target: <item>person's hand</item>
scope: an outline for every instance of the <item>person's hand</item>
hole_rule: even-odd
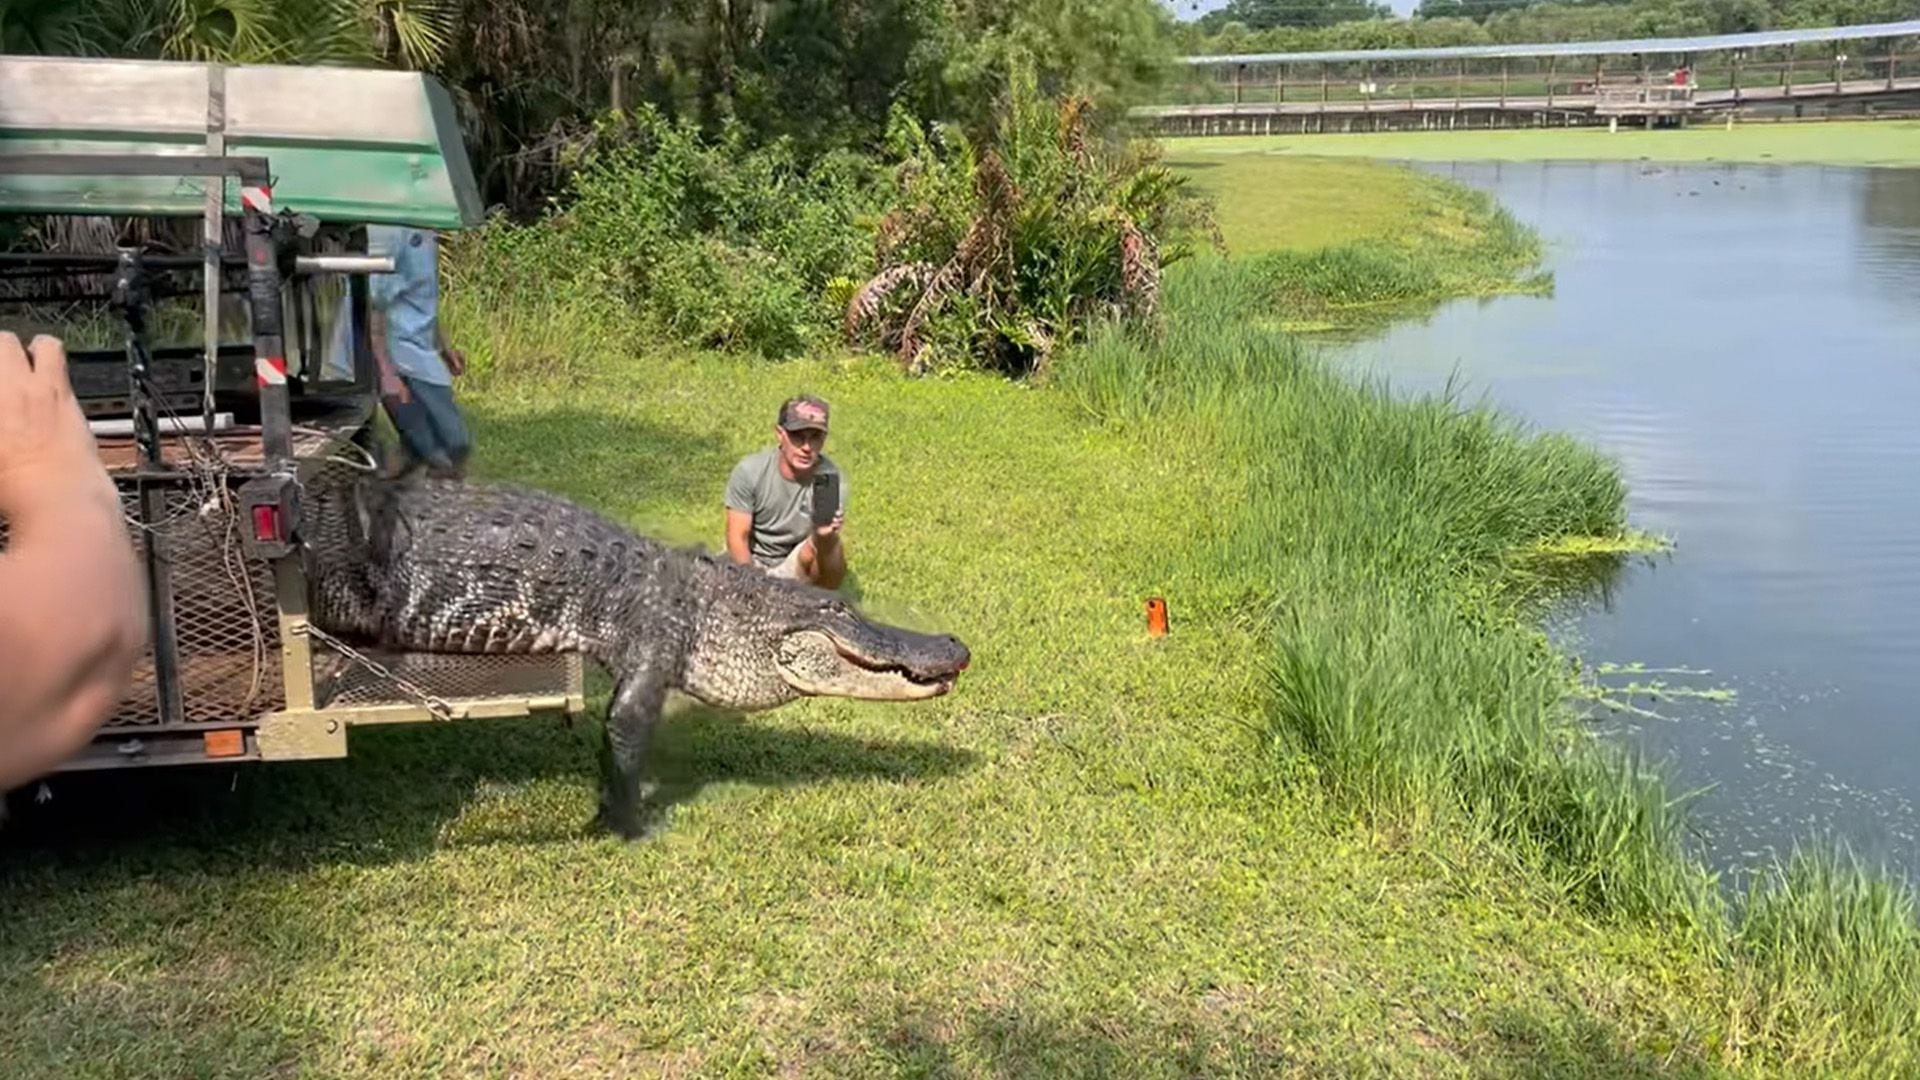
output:
[[[396,373],[382,373],[380,381],[380,392],[383,397],[399,404],[407,404],[410,400],[410,395],[404,381]]]
[[[122,699],[148,640],[148,611],[140,568],[114,485],[69,382],[64,345],[42,334],[25,350],[14,333],[0,332],[0,518],[5,516],[10,534],[0,561],[0,686],[0,792],[46,773],[81,749]]]
[[[97,453],[96,443],[69,382],[64,344],[58,339],[40,334],[25,351],[14,332],[0,332],[0,516],[46,497],[66,503],[78,497],[112,505],[117,516],[119,503],[112,481]]]
[[[813,533],[817,542],[825,542],[838,535],[842,528],[844,515],[842,511],[836,511],[835,515],[827,524],[815,527]]]
[[[466,361],[463,353],[458,349],[448,345],[442,351],[442,357],[451,374],[457,377],[463,374],[466,366]]]

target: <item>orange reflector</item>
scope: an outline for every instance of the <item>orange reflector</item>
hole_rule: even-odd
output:
[[[225,757],[242,755],[244,748],[244,733],[238,729],[223,730],[206,732],[203,736],[205,751],[208,757]]]
[[[1154,637],[1165,636],[1168,632],[1168,611],[1164,599],[1156,597],[1147,601],[1146,609],[1149,635]]]

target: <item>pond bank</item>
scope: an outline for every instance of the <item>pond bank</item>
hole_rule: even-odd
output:
[[[1452,299],[1550,291],[1551,278],[1537,270],[1542,254],[1539,238],[1483,193],[1407,167],[1373,162],[1240,155],[1214,158],[1175,151],[1167,162],[1215,202],[1215,222],[1225,250],[1205,248],[1199,262],[1210,274],[1223,256],[1263,295],[1245,315],[1293,332],[1354,331],[1425,313]]]
[[[1385,448],[1420,442],[1393,427],[1435,402],[1406,401],[1362,424],[1361,394],[1351,387],[1340,406],[1299,409],[1300,367],[1314,368],[1282,334],[1261,334],[1252,313],[1276,300],[1255,257],[1234,271],[1194,266],[1188,275],[1208,279],[1196,308],[1210,306],[1185,334],[1170,334],[1169,355],[1108,359],[1109,368],[1152,370],[1158,385],[1114,395],[1172,404],[1199,429],[1226,429],[1246,468],[1270,470],[1275,488],[1248,497],[1249,534],[1228,563],[1265,567],[1257,577],[1281,580],[1320,528],[1299,523],[1300,484],[1332,483],[1340,494],[1310,514],[1325,523],[1354,510],[1369,520],[1338,546],[1346,565],[1319,567],[1298,592],[1339,595],[1340,569],[1364,569],[1347,599],[1322,612],[1299,599],[1269,661],[1270,725],[1277,747],[1306,761],[1313,776],[1362,814],[1464,816],[1508,843],[1528,847],[1550,878],[1599,889],[1598,908],[1696,933],[1729,984],[1779,993],[1765,1011],[1781,1024],[1763,1033],[1731,1031],[1814,1063],[1859,1065],[1863,1054],[1884,1053],[1885,1068],[1913,1060],[1904,1034],[1920,1016],[1920,932],[1911,895],[1889,878],[1817,855],[1778,878],[1728,896],[1712,885],[1679,841],[1683,826],[1668,801],[1679,789],[1608,758],[1613,751],[1572,733],[1571,714],[1543,682],[1529,691],[1525,646],[1496,661],[1505,613],[1482,619],[1473,565],[1503,575],[1497,554],[1451,563],[1447,545],[1488,539],[1487,527],[1607,529],[1612,511],[1567,519],[1586,498],[1610,506],[1611,466],[1583,482],[1584,450],[1549,439],[1529,447],[1509,436],[1467,434],[1476,422],[1436,408],[1422,436],[1436,442],[1397,457]],[[1291,188],[1298,212],[1307,212],[1304,193],[1278,179],[1292,163],[1280,158],[1241,158],[1267,165],[1268,185],[1250,165],[1219,189],[1241,198]],[[1385,569],[1409,546],[1441,576],[1423,588]],[[1448,471],[1502,441],[1499,467],[1490,458],[1449,483]],[[1409,241],[1444,262],[1449,237]],[[1412,540],[1431,517],[1448,521],[1432,539]],[[1395,514],[1426,500],[1422,519],[1396,520]],[[1470,231],[1450,240],[1458,253],[1480,241]],[[1559,487],[1534,486],[1536,475],[1558,477]],[[1728,1021],[1737,1024],[1751,1002],[1736,1005]],[[1497,680],[1476,675],[1482,667],[1506,673]],[[1832,1022],[1827,1036],[1801,1025]],[[1368,497],[1375,482],[1396,494]],[[1247,417],[1223,425],[1223,411]],[[1466,607],[1449,614],[1449,595]]]

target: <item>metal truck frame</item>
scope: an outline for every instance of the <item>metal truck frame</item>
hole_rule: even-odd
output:
[[[302,559],[301,492],[330,470],[372,467],[376,457],[377,380],[367,330],[368,274],[390,272],[393,260],[367,250],[365,220],[353,221],[350,199],[326,217],[274,206],[274,163],[263,154],[229,153],[211,126],[204,151],[20,151],[0,138],[0,186],[58,178],[70,193],[182,178],[202,179],[202,251],[188,255],[122,245],[113,253],[43,250],[0,253],[0,304],[105,301],[123,325],[121,349],[68,348],[71,381],[94,427],[102,461],[117,485],[148,590],[151,643],[125,698],[88,746],[56,771],[345,757],[350,728],[361,725],[579,712],[584,708],[583,663],[577,656],[481,657],[359,652],[311,627]],[[158,302],[189,293],[178,281],[198,277],[203,332],[199,344],[150,345]],[[99,215],[91,198],[36,201],[0,198],[0,213]],[[222,326],[222,297],[241,294],[246,333],[238,340]],[[204,73],[215,92],[229,70],[179,64]],[[327,180],[311,171],[296,182],[324,193]],[[88,280],[107,283],[104,292],[70,287]],[[418,224],[444,227],[444,220],[422,212]],[[151,217],[187,216],[143,204]],[[452,175],[471,184],[463,158]]]

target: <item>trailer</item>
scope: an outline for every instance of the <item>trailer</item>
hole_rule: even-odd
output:
[[[0,224],[17,226],[0,256],[0,326],[60,333],[69,341],[70,378],[117,488],[149,595],[151,642],[124,698],[87,746],[58,771],[346,757],[354,726],[552,714],[574,716],[584,709],[583,662],[575,655],[488,658],[359,650],[309,624],[300,493],[313,483],[375,465],[380,401],[366,321],[369,275],[392,271],[392,260],[369,245],[369,226],[400,224],[449,231],[479,224],[482,210],[448,91],[424,73],[349,68],[0,56]]]

